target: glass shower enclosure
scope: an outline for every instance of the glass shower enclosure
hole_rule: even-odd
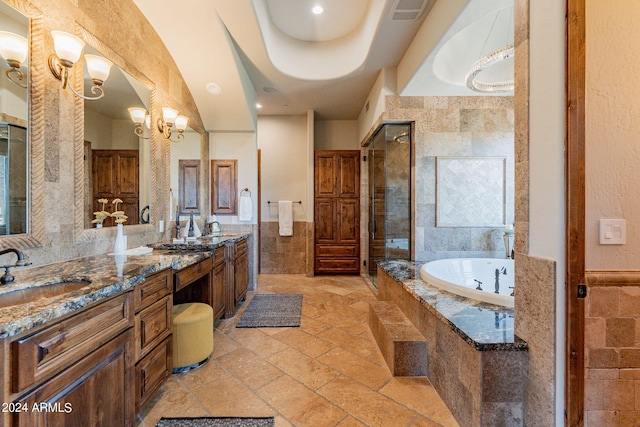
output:
[[[368,176],[368,192],[369,202],[367,275],[372,284],[377,287],[377,261],[385,259],[411,259],[411,159],[412,153],[411,124],[385,124],[372,138],[367,150]]]
[[[5,123],[0,123],[0,235],[11,235],[27,233],[27,189],[28,185],[27,162],[27,133],[25,128]]]

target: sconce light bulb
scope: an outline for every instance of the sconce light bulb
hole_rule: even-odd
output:
[[[179,132],[183,132],[187,127],[188,123],[188,117],[182,115],[178,115],[176,118],[175,123],[176,128]]]
[[[178,110],[168,107],[164,107],[162,108],[163,114],[163,120],[167,126],[172,127],[175,122],[176,118],[178,114]]]
[[[147,115],[147,111],[143,108],[137,107],[130,107],[132,108],[128,108],[129,113],[132,121],[136,124],[140,125],[144,122]]]
[[[85,45],[85,42],[73,35],[66,32],[53,30],[51,33],[54,40],[54,47],[56,54],[62,65],[68,68],[72,67],[77,62],[81,55]]]
[[[151,118],[150,114],[146,114],[145,117],[145,124],[148,130],[149,129],[151,128],[150,123]]]
[[[4,31],[0,31],[0,54],[9,64],[13,68],[18,68],[26,61],[28,53],[28,43],[26,38],[14,33]]]
[[[103,84],[109,76],[111,67],[113,63],[107,59],[96,55],[86,54],[85,59],[87,67],[88,72],[94,84],[99,85]]]

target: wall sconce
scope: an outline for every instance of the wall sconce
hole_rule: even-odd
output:
[[[165,138],[173,142],[179,142],[184,140],[184,135],[183,133],[188,124],[188,118],[182,115],[178,115],[178,111],[175,109],[167,107],[162,107],[163,117],[156,122],[159,130],[163,134]],[[174,123],[178,132],[176,140],[171,139],[171,129]]]
[[[147,129],[150,129],[150,116],[144,108],[136,107],[132,107],[128,109],[131,119],[136,125],[134,129],[134,133],[139,137],[145,139],[150,139],[150,137],[144,136],[145,133],[142,124],[145,123]]]
[[[14,33],[4,31],[0,31],[0,56],[2,56],[11,68],[6,71],[7,78],[14,83],[23,88],[27,87],[25,75],[20,69],[21,65],[26,61],[28,53],[28,42],[26,38]]]
[[[85,45],[84,41],[73,35],[62,31],[51,31],[54,42],[55,54],[50,55],[48,60],[49,68],[52,73],[58,80],[62,81],[63,89],[67,87],[69,75],[69,71],[80,58]],[[78,93],[69,85],[70,90],[77,96],[86,100],[97,100],[104,96],[103,84],[109,76],[112,62],[103,57],[87,54],[84,56],[87,67],[87,70],[92,80],[93,84],[91,88],[91,93],[98,96],[92,97],[88,97]]]

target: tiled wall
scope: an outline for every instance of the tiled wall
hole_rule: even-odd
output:
[[[382,120],[398,120],[415,121],[414,143],[415,181],[414,197],[415,209],[415,259],[422,260],[464,256],[481,257],[504,257],[505,253],[501,230],[497,227],[436,227],[436,156],[477,157],[506,157],[506,201],[507,223],[513,223],[514,217],[514,110],[512,97],[409,97],[389,96],[387,100],[387,110]]]
[[[586,367],[585,394],[586,425],[590,427],[629,426],[640,426],[640,282],[620,286],[590,286],[586,302],[585,319],[585,363]]]
[[[261,235],[260,240],[260,270],[261,274],[303,274],[307,272],[307,222],[293,222],[293,236],[279,236],[278,228],[278,222],[261,222],[260,227],[260,231]]]

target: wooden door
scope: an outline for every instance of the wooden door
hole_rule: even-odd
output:
[[[123,202],[118,209],[124,211],[128,218],[126,224],[131,225],[139,223],[139,152],[135,150],[92,150],[93,211],[102,210],[102,206],[97,200],[103,198],[108,199],[110,204],[116,198],[120,198]],[[112,218],[107,218],[104,222],[103,226],[110,226],[114,224]],[[107,204],[106,210],[113,213],[113,206]]]
[[[356,150],[323,151],[315,152],[314,177],[315,198],[314,202],[315,240],[315,272],[319,274],[359,274],[360,233],[360,152]]]

